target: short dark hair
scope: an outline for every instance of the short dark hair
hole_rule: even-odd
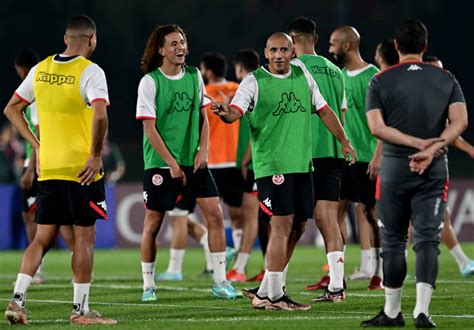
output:
[[[428,33],[427,29],[423,23],[417,20],[410,19],[403,22],[397,29],[395,35],[395,39],[397,42],[400,53],[405,54],[418,54],[424,51],[426,46],[428,37]]]
[[[234,64],[238,64],[242,65],[244,69],[248,72],[251,72],[256,70],[260,65],[260,57],[258,53],[253,49],[247,48],[243,49],[240,49],[236,55],[234,59]]]
[[[30,49],[22,49],[20,50],[19,50],[16,56],[14,61],[15,65],[29,69],[30,69],[34,66],[39,62],[39,57],[37,53],[34,50]]]
[[[226,77],[227,69],[228,68],[227,61],[226,57],[222,54],[218,53],[206,53],[201,57],[200,61],[204,66],[206,69],[211,70],[214,74],[215,76],[220,77]]]
[[[66,31],[75,30],[81,31],[85,31],[90,30],[95,32],[96,30],[96,26],[94,21],[89,17],[85,15],[79,15],[71,18],[67,24],[66,29]]]
[[[424,54],[422,58],[422,61],[425,62],[431,62],[440,61],[440,59],[436,56],[430,55],[426,55]]]
[[[386,39],[381,42],[378,47],[378,51],[383,60],[387,65],[391,66],[396,64],[399,63],[399,56],[394,44],[394,40],[390,40]]]
[[[316,28],[317,28],[316,24],[312,19],[305,17],[298,17],[291,22],[288,27],[289,31],[292,32],[307,34],[315,35],[316,33]]]

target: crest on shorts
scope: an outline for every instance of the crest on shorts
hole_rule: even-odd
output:
[[[152,179],[152,183],[156,186],[160,186],[163,182],[163,178],[160,174],[156,174],[154,175],[153,175]]]
[[[272,180],[272,182],[276,185],[280,185],[284,183],[285,179],[284,175],[273,175]]]

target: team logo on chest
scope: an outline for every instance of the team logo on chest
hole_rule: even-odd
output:
[[[163,182],[163,178],[160,174],[156,174],[154,175],[153,175],[152,179],[152,183],[156,186],[160,186]]]
[[[272,182],[276,185],[280,185],[284,183],[285,179],[284,175],[273,175],[272,180]]]
[[[192,109],[193,101],[191,97],[185,92],[176,92],[173,97],[172,103],[172,107],[166,112],[169,114],[175,112],[183,112],[183,111],[187,112],[191,110]]]
[[[302,105],[300,100],[295,96],[294,92],[289,92],[291,93],[284,93],[281,95],[281,99],[279,103],[278,104],[278,108],[272,113],[274,116],[278,116],[282,114],[282,112],[285,113],[295,113],[299,111],[304,112],[308,111]]]

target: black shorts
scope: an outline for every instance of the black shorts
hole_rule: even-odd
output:
[[[242,174],[239,168],[232,167],[234,168],[214,168],[210,170],[217,186],[218,191],[219,195],[223,200],[226,204],[232,207],[240,207],[242,203],[243,196],[242,191],[243,179]]]
[[[36,197],[37,197],[38,181],[37,182],[38,177],[35,170],[34,180],[33,178],[33,180],[31,189],[22,189],[22,211],[26,213],[33,212],[35,212],[37,208]],[[24,175],[26,169],[26,167],[23,172]]]
[[[314,171],[313,174],[313,181],[315,200],[339,201],[340,199],[341,175],[345,167],[345,160],[336,158],[313,158]]]
[[[194,198],[191,194],[189,190],[185,190],[182,194],[178,195],[177,200],[175,207],[170,211],[167,213],[171,216],[186,216],[190,214],[191,213],[193,213],[196,205],[196,198]]]
[[[360,202],[365,205],[370,207],[375,205],[375,192],[376,180],[370,180],[370,176],[367,173],[368,167],[368,163],[364,162],[356,162],[354,165],[346,167],[342,174],[341,181],[341,185],[340,200],[349,200],[353,202]]]
[[[87,186],[82,186],[77,182],[62,180],[47,180],[38,182],[37,199],[37,209],[35,222],[39,224],[69,225],[84,226],[90,226],[94,225],[97,219],[107,219],[104,182],[102,179]]]
[[[218,196],[217,190],[212,176],[208,168],[200,169],[193,173],[193,167],[187,167],[181,166],[186,176],[186,186],[184,186],[181,180],[172,178],[169,169],[158,168],[145,170],[144,174],[143,189],[144,200],[146,208],[150,210],[161,212],[172,210],[179,201],[178,198],[180,195],[185,196],[190,199],[214,197]]]
[[[242,188],[243,186],[243,192],[246,193],[256,194],[257,192],[257,187],[255,179],[254,171],[252,170],[248,170],[247,172],[247,176],[244,180],[243,178],[243,183]]]
[[[313,196],[312,173],[290,173],[292,174],[276,175],[270,176],[257,179],[258,195],[260,207],[264,212],[270,216],[274,215],[279,216],[294,214],[295,219],[300,220],[305,220],[313,216],[314,197]]]

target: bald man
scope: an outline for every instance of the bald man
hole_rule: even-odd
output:
[[[267,253],[268,268],[261,284],[254,296],[252,303],[255,308],[270,310],[309,310],[310,306],[294,302],[284,291],[284,272],[296,244],[303,232],[307,219],[312,217],[313,197],[311,154],[312,137],[311,124],[311,114],[315,112],[330,111],[326,125],[343,145],[343,154],[354,154],[339,121],[322,96],[314,80],[304,67],[290,64],[294,51],[292,40],[287,34],[278,31],[268,38],[264,52],[269,64],[261,67],[243,79],[230,105],[214,100],[210,108],[225,122],[231,123],[247,113],[251,130],[252,157],[260,204],[261,209],[268,214],[271,220],[271,230]]]
[[[339,204],[338,218],[343,238],[347,240],[346,226],[344,221],[345,213],[350,202],[358,203],[357,208],[357,215],[361,248],[361,263],[354,273],[345,279],[352,280],[370,279],[369,289],[373,290],[382,289],[380,249],[380,236],[375,214],[375,180],[377,176],[381,157],[381,146],[377,144],[377,140],[370,132],[365,114],[365,99],[368,83],[374,74],[380,71],[373,65],[368,63],[362,59],[359,49],[360,43],[360,35],[354,27],[344,26],[336,29],[331,35],[329,51],[339,63],[344,66],[343,70],[347,103],[347,108],[344,127],[355,148],[358,158],[356,164],[345,169],[342,175],[341,186],[341,200]]]

